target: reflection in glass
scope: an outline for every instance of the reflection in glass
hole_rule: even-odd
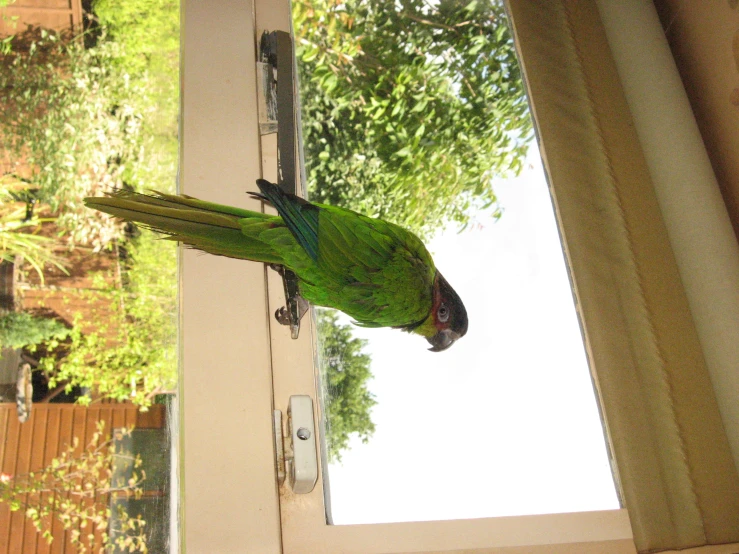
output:
[[[349,447],[350,439],[354,436],[366,444],[376,429],[370,415],[376,402],[369,388],[369,381],[372,377],[370,356],[364,351],[369,341],[355,337],[352,325],[341,322],[341,314],[335,310],[316,308],[317,333],[319,338],[318,356],[321,378],[323,405],[325,412],[325,434],[324,438],[327,456],[330,461],[340,461],[342,452]]]
[[[15,36],[0,38],[0,134],[3,138],[0,154],[0,504],[0,552],[48,552],[62,545],[68,551],[100,550],[109,540],[121,539],[128,551],[144,551],[143,538],[151,552],[177,551],[170,539],[170,506],[176,506],[176,498],[170,495],[172,463],[169,444],[177,437],[170,427],[177,376],[177,266],[175,245],[83,207],[82,198],[122,189],[174,191],[178,144],[179,4],[171,1],[114,3],[98,0],[80,20],[59,19],[59,28],[43,29],[27,25],[34,13],[23,9],[15,27],[1,27]],[[130,476],[123,475],[120,465],[123,459],[131,460]],[[125,445],[115,437],[134,428]],[[135,520],[127,532],[117,532]]]
[[[423,340],[394,330],[355,328],[344,315],[317,309],[317,343],[328,468],[324,475],[328,520],[336,524],[467,518],[605,509],[619,507],[550,196],[532,133],[522,79],[502,3],[411,0],[337,3],[319,0],[293,2],[309,195],[314,200],[343,206],[404,225],[424,238],[440,271],[461,296],[469,313],[469,333],[447,352],[429,353]]]
[[[113,534],[115,539],[126,535],[122,531],[130,524],[123,515],[134,516],[146,522],[145,528],[139,531],[145,538],[147,548],[152,552],[167,552],[171,510],[170,499],[171,447],[168,429],[135,429],[128,434],[119,429],[114,431],[117,454],[113,464],[113,482],[127,483],[140,481],[139,494],[112,494],[110,500],[111,520],[109,524],[109,532]],[[116,551],[125,552],[125,537]]]

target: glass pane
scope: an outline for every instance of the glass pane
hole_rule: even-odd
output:
[[[112,494],[110,498],[111,519],[108,526],[108,532],[116,539],[123,538],[123,543],[116,548],[115,552],[126,552],[126,537],[133,535],[142,535],[150,552],[168,552],[170,523],[176,515],[172,513],[170,500],[171,482],[170,476],[172,463],[169,431],[165,429],[135,429],[128,433],[126,429],[116,429],[114,433],[116,453],[113,463],[113,483],[140,482],[141,493],[132,495],[125,492]],[[138,523],[133,523],[137,533],[126,532],[132,521],[125,516],[136,518],[146,522],[143,528],[139,529]]]
[[[324,476],[328,521],[339,524],[451,519],[611,509],[619,507],[575,305],[548,189],[532,130],[522,82],[502,4],[404,1],[336,3],[308,0],[293,3],[310,199],[341,205],[391,220],[422,234],[439,270],[464,300],[470,323],[468,334],[443,353],[428,352],[426,340],[396,330],[357,327],[343,314],[318,308],[318,354],[326,441],[323,447],[328,466]]]
[[[121,3],[72,1],[71,15],[43,14],[18,0],[15,24],[3,14],[0,41],[0,134],[3,138],[0,154],[0,512],[0,552],[99,551],[108,542],[126,542],[125,551],[177,552],[176,523],[171,523],[178,499],[170,492],[177,448],[169,448],[178,435],[171,425],[176,419],[178,309],[176,245],[86,207],[82,199],[121,190],[174,192],[177,166],[179,91],[179,2],[169,0]],[[132,462],[124,472],[122,460]]]

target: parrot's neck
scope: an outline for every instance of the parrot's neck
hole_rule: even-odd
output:
[[[419,325],[412,330],[413,333],[416,333],[428,338],[434,336],[438,330],[433,315],[433,311],[431,311],[428,317]]]

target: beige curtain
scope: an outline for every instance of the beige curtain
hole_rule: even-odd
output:
[[[645,552],[739,541],[739,479],[694,320],[648,167],[606,37],[595,0],[507,0],[569,264],[591,364],[624,505],[628,510],[638,551]]]

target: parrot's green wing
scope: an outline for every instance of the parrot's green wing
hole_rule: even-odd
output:
[[[331,274],[342,275],[343,279],[330,288],[343,298],[344,310],[352,314],[358,324],[371,327],[388,326],[404,327],[411,326],[426,318],[431,308],[432,285],[435,272],[433,261],[420,240],[410,233],[392,224],[334,207],[321,207],[321,216],[319,262]]]
[[[286,256],[287,264],[294,267],[301,280],[301,294],[314,304],[335,307],[351,315],[358,324],[371,327],[390,326],[410,328],[424,320],[431,310],[432,285],[436,270],[431,257],[421,241],[413,234],[394,224],[367,217],[347,209],[311,203],[283,191],[266,180],[257,182],[264,198],[274,206],[297,241],[316,263],[307,266]]]

